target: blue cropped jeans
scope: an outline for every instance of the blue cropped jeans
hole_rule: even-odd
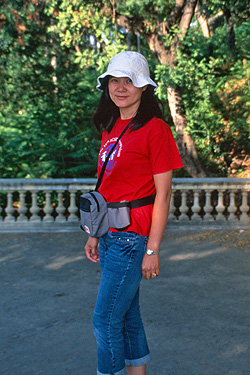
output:
[[[142,276],[141,266],[148,238],[137,234],[133,232],[109,232],[100,238],[99,249],[99,253],[102,275],[93,318],[94,333],[97,341],[97,352],[98,364],[97,375],[122,375],[126,374],[125,366],[140,366],[150,362],[150,356],[144,329],[141,318],[139,303],[139,286]]]

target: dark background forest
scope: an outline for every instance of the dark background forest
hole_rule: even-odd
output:
[[[163,109],[166,122],[172,127],[185,167],[175,175],[181,177],[250,177],[250,9],[248,0],[211,1],[173,0],[135,0],[86,1],[78,0],[1,0],[0,12],[0,178],[79,178],[95,176],[97,158],[100,142],[100,135],[94,128],[91,119],[101,95],[96,89],[96,79],[106,68],[111,57],[120,51],[127,50],[139,51],[148,59],[152,77],[158,84],[157,95]]]

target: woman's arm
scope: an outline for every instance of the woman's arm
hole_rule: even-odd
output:
[[[160,245],[166,226],[168,217],[171,196],[172,174],[172,170],[167,172],[154,175],[154,179],[156,190],[156,195],[153,210],[152,222],[148,241],[147,248],[158,252]],[[159,275],[159,255],[149,255],[145,254],[143,259],[142,270],[143,276],[145,279],[149,279],[152,277],[152,273],[156,273],[156,275]]]

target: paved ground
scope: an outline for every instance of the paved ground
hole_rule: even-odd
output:
[[[147,375],[250,375],[250,230],[241,231],[176,231],[170,230],[164,237],[161,249],[161,275],[156,279],[142,282],[141,296],[142,312],[153,359],[148,368]],[[96,375],[96,346],[92,331],[91,319],[100,278],[100,268],[86,259],[82,252],[86,236],[81,231],[66,233],[0,233],[0,280],[1,284],[0,315],[0,375]]]

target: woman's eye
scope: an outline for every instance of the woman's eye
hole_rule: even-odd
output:
[[[127,83],[132,83],[132,81],[133,80],[129,79],[128,78]]]

